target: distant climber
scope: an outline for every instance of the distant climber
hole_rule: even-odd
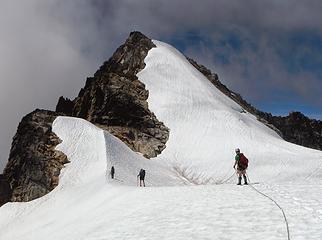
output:
[[[246,185],[248,184],[246,174],[246,170],[248,167],[248,159],[243,155],[245,154],[241,153],[239,148],[238,148],[235,150],[236,154],[235,159],[235,163],[233,167],[235,170],[237,165],[238,183],[237,185],[241,185],[242,177],[243,175],[244,180],[244,184]]]
[[[140,171],[138,175],[137,176],[138,180],[139,178],[140,184],[139,182],[140,186],[141,188],[142,186],[145,187],[145,183],[144,178],[145,180],[145,170],[144,169],[140,169]]]
[[[110,171],[111,179],[114,179],[115,174],[115,170],[114,166],[112,166]]]

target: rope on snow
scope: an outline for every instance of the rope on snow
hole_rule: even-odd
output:
[[[287,239],[290,240],[290,236],[289,227],[288,221],[285,213],[283,209],[274,199],[267,195],[261,192],[253,186],[250,184],[248,185],[255,191],[265,197],[272,201],[281,211],[283,215],[286,226],[287,234]],[[246,174],[249,184],[250,182],[250,180],[248,174]]]

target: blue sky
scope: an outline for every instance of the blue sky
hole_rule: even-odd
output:
[[[198,30],[193,31],[181,32],[164,40],[175,46],[187,55],[202,63],[213,71],[219,73],[220,80],[233,90],[240,93],[247,100],[253,105],[264,111],[270,112],[276,115],[286,115],[292,111],[299,111],[311,117],[315,118],[322,119],[322,105],[320,96],[322,87],[322,36],[313,31],[300,30],[284,33],[286,32],[275,33],[270,35],[266,33],[257,32],[257,34],[237,29],[228,29],[202,31]],[[225,72],[236,67],[237,65],[239,70],[232,74],[228,74]],[[259,58],[265,64],[256,62]],[[215,37],[208,33],[215,32]],[[261,43],[262,39],[265,39],[265,43]],[[266,53],[269,48],[269,54]]]

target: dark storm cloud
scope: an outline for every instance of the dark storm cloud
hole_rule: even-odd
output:
[[[120,32],[126,32],[137,29],[142,31],[151,37],[169,42],[178,47],[186,54],[205,64],[220,74],[222,80],[235,90],[246,96],[251,101],[266,101],[275,93],[275,101],[280,101],[287,95],[296,94],[305,101],[320,107],[322,103],[319,91],[322,87],[321,74],[318,69],[322,62],[318,60],[322,54],[322,46],[313,49],[310,42],[294,44],[290,38],[293,34],[314,35],[322,39],[322,19],[321,15],[322,5],[320,1],[227,1],[215,1],[211,0],[197,1],[144,1],[119,1],[113,5],[113,17],[118,20],[117,26]],[[299,61],[301,57],[305,59],[312,59],[317,66],[313,69],[302,69],[303,62]],[[110,14],[104,14],[105,7],[101,7],[101,22],[106,23],[110,22]],[[190,41],[187,32],[193,32],[198,35],[194,41]],[[280,56],[280,50],[285,50],[286,56]],[[290,64],[292,60],[296,63],[289,67],[284,65]],[[188,45],[185,49],[181,47],[188,41]],[[310,51],[314,54],[302,54]],[[226,38],[230,35],[230,40]]]
[[[1,81],[0,96],[0,165],[7,160],[11,139],[22,116],[36,108],[53,109],[58,97],[62,95],[73,98],[84,84],[85,77],[92,75],[101,63],[109,57],[116,47],[122,43],[130,31],[138,30],[153,38],[170,42],[181,48],[186,44],[185,52],[219,73],[224,81],[238,91],[247,95],[249,99],[266,99],[271,95],[266,93],[276,86],[276,92],[284,92],[287,88],[302,96],[305,101],[314,102],[322,97],[311,97],[322,84],[314,70],[296,66],[301,70],[293,74],[285,65],[285,60],[277,50],[289,47],[287,41],[282,41],[284,37],[293,32],[311,31],[321,39],[322,25],[321,12],[322,6],[320,1],[256,1],[225,1],[203,0],[205,1],[171,0],[154,1],[148,0],[135,1],[99,0],[50,0],[46,1],[38,0],[21,1],[5,0],[1,2],[0,15],[0,77]],[[312,49],[303,47],[292,53],[299,59]],[[309,58],[322,57],[317,53],[312,53]],[[196,33],[196,37],[187,38],[187,33]],[[312,66],[319,61],[315,60]],[[318,47],[312,51],[317,52]]]
[[[114,5],[108,0],[109,6],[113,8],[113,16],[120,23],[121,29],[131,26],[137,25],[153,33],[171,33],[186,28],[204,28],[208,26],[213,26],[225,24],[239,26],[245,26],[256,29],[278,29],[285,30],[306,28],[307,29],[317,29],[321,30],[322,27],[320,14],[321,8],[321,2],[317,0],[313,1],[281,1],[277,0],[261,1],[256,0],[248,1],[205,0],[201,1],[172,0],[156,1],[147,0],[135,1],[127,0],[129,1],[112,1]],[[96,1],[100,3],[100,17],[110,19],[109,15],[104,13],[106,8],[104,6],[105,1]]]

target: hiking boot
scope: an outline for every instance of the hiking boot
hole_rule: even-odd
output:
[[[242,178],[240,176],[238,179],[238,184],[236,185],[241,185],[241,182]]]
[[[244,180],[244,184],[247,185],[248,185],[247,181],[247,177],[245,175],[243,176]]]

